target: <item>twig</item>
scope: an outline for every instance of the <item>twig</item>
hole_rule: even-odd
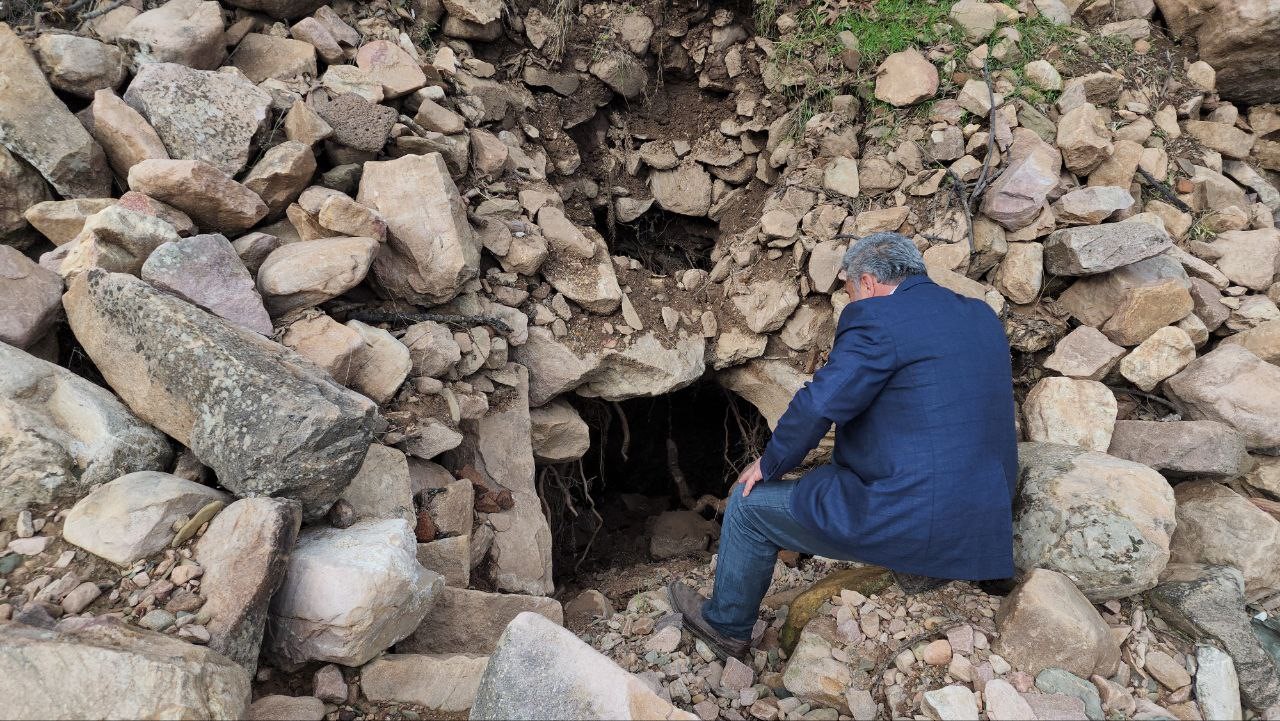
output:
[[[975,251],[975,234],[971,206],[972,196],[966,197],[963,181],[958,176],[950,166],[946,171],[947,175],[952,181],[951,187],[957,198],[959,204],[965,215],[966,220],[970,255]]]
[[[511,333],[513,329],[503,320],[495,316],[476,315],[447,314],[424,312],[409,313],[375,310],[358,310],[349,314],[347,318],[369,323],[414,323],[426,321],[432,321],[454,326],[469,327],[477,325],[487,325],[503,333]]]
[[[1136,390],[1126,388],[1118,386],[1108,385],[1107,388],[1117,393],[1122,393],[1152,401],[1163,405],[1177,413],[1178,408],[1166,399],[1156,395]]]
[[[686,509],[694,510],[696,503],[690,491],[686,480],[678,462],[678,448],[673,438],[669,434],[666,441],[668,469],[676,486],[681,503]]]
[[[988,116],[989,132],[987,152],[984,158],[982,168],[969,199],[969,209],[970,215],[975,208],[992,180],[989,176],[991,160],[996,151],[996,122],[997,108],[990,76],[988,59],[984,59],[983,66],[984,81],[988,91],[990,108]]]
[[[612,401],[611,403],[619,418],[621,424],[622,440],[620,453],[624,461],[629,461],[628,455],[630,443],[630,437],[629,422],[623,409],[617,401]]]
[[[398,121],[410,128],[414,133],[420,137],[426,137],[428,131],[413,119],[404,114],[399,114]]]
[[[78,16],[81,22],[93,19],[112,11],[120,7],[125,4],[126,0],[116,0],[105,6]],[[69,10],[81,4],[78,2],[67,8]]]
[[[1158,181],[1145,169],[1139,167],[1137,170],[1149,186],[1159,195],[1180,211],[1189,213],[1194,211],[1190,207],[1175,195],[1165,184]]]

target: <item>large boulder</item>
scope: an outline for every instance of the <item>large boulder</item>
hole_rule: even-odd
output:
[[[271,601],[266,644],[272,656],[289,667],[315,660],[354,666],[364,663],[413,632],[431,608],[443,588],[443,578],[417,564],[415,535],[407,522],[399,519],[362,521],[344,529],[313,527],[302,532],[290,558],[284,582]]]
[[[225,57],[224,26],[220,4],[211,0],[170,0],[162,5],[137,15],[120,32],[118,39],[123,46],[132,51],[132,63],[140,73],[148,64],[171,63],[203,70],[212,70],[218,67]]]
[[[569,631],[537,614],[525,612],[513,619],[502,635],[481,680],[471,714],[472,720],[489,720],[562,718],[567,719],[697,719],[694,715],[679,709],[657,695],[648,685],[581,641]]]
[[[504,629],[515,617],[526,612],[536,613],[561,626],[564,620],[562,607],[559,601],[543,596],[502,593],[488,593],[483,591],[446,587],[441,591],[434,606],[414,632],[398,645],[398,649],[415,653],[460,653],[464,652],[486,654],[494,650]]]
[[[128,275],[92,271],[76,276],[63,300],[72,330],[109,385],[118,392],[133,411],[192,450],[200,461],[214,470],[221,485],[240,495],[283,496],[301,501],[308,519],[323,514],[358,470],[380,420],[372,402],[336,384],[331,378],[284,347],[230,324]]]
[[[1039,381],[1027,394],[1022,407],[1027,440],[1078,446],[1089,450],[1104,451],[1108,448],[1119,407],[1112,392],[1101,382],[1064,377],[1046,377]]]
[[[1175,526],[1174,491],[1160,474],[1142,465],[1100,453],[1069,446],[1025,442],[1019,446],[1019,489],[1014,505],[1014,556],[1018,569],[1046,568],[1067,575],[1090,601],[1099,602],[1125,597],[1153,587],[1169,559],[1170,538]]]
[[[0,23],[0,84],[5,100],[0,105],[0,144],[38,170],[60,195],[66,198],[96,198],[110,195],[112,180],[106,157],[102,149],[51,89],[41,69],[21,39],[4,23]]]
[[[1084,678],[1097,674],[1107,677],[1117,670],[1120,658],[1119,646],[1099,613],[1066,576],[1051,570],[1035,569],[1027,573],[1021,584],[1004,599],[995,617],[999,637],[993,649],[1018,669],[1034,675],[1047,668],[1059,668]]]
[[[127,181],[130,189],[170,205],[188,215],[206,232],[236,233],[249,229],[268,214],[268,208],[259,196],[213,165],[199,160],[171,160],[153,159],[139,162],[130,169]]]
[[[209,619],[206,627],[210,634],[209,646],[244,667],[251,675],[255,672],[271,599],[284,580],[301,521],[301,507],[297,502],[285,499],[245,498],[234,502],[214,517],[195,547],[195,559],[203,570],[199,593],[205,600],[201,610]]]
[[[1132,420],[1124,420],[1116,422],[1108,454],[1139,463],[1169,476],[1213,477],[1227,479],[1237,478],[1248,471],[1250,463],[1241,434],[1225,424],[1213,421],[1193,421],[1167,422]]]
[[[1241,345],[1224,344],[1189,364],[1183,371],[1165,381],[1166,394],[1181,410],[1185,418],[1196,420],[1215,420],[1231,426],[1243,435],[1248,449],[1280,448],[1280,367],[1263,361]]]
[[[168,547],[175,534],[175,521],[192,518],[197,511],[214,502],[224,503],[230,498],[221,491],[166,473],[151,471],[129,473],[103,485],[75,504],[67,515],[63,531],[64,540],[120,566],[128,566]]]
[[[0,245],[0,342],[27,349],[45,336],[52,328],[61,308],[62,279],[55,273],[33,262],[17,249],[6,245]]]
[[[407,155],[394,160],[366,162],[361,177],[357,200],[379,212],[387,224],[387,242],[374,261],[373,274],[380,288],[391,297],[415,303],[433,304],[448,301],[460,291],[461,285],[477,275],[481,245],[467,218],[466,207],[439,152],[425,155]]]
[[[173,159],[202,160],[233,177],[248,164],[256,139],[266,130],[270,118],[271,96],[238,73],[197,70],[174,63],[157,63],[143,66],[131,82],[123,96],[124,101],[143,116],[159,136]]]
[[[1046,271],[1056,275],[1073,276],[1088,275],[1105,272],[1161,253],[1172,247],[1172,240],[1162,227],[1138,221],[1123,222],[1061,229],[1051,234],[1044,245]]]
[[[1224,485],[1210,481],[1194,481],[1179,484],[1175,491],[1177,502],[1177,527],[1170,546],[1171,561],[1177,563],[1197,563],[1230,565],[1240,570],[1244,578],[1246,595],[1251,599],[1280,588],[1280,521],[1253,505],[1249,500]]]
[[[1228,566],[1205,566],[1193,564],[1170,564],[1158,585],[1147,594],[1151,605],[1167,623],[1197,639],[1208,639],[1220,644],[1233,660],[1238,674],[1241,694],[1250,707],[1267,708],[1280,700],[1280,680],[1275,663],[1251,630],[1250,617],[1245,605],[1244,580],[1239,570]]]
[[[92,486],[135,471],[156,470],[167,467],[173,452],[165,436],[138,418],[110,392],[61,367],[39,359],[4,343],[0,345],[0,437],[0,507],[16,510],[26,506],[73,502],[84,496]]]
[[[70,619],[55,630],[8,622],[0,636],[0,694],[5,700],[5,716],[13,718],[159,718],[246,719],[252,678],[244,669],[214,651],[174,637],[130,627],[113,618],[103,616],[92,619]]]
[[[1216,70],[1216,87],[1223,98],[1249,105],[1280,101],[1280,55],[1275,52],[1274,40],[1280,32],[1280,9],[1273,0],[1236,0],[1232,2],[1204,3],[1188,3],[1204,9],[1203,23],[1197,32],[1199,56]]]

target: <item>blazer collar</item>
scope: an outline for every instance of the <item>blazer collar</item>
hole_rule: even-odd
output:
[[[927,283],[932,282],[926,274],[911,275],[902,280],[896,288],[895,295],[922,283]]]

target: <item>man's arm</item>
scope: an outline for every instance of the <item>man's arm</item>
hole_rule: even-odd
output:
[[[800,464],[808,453],[815,448],[833,423],[840,424],[853,419],[869,406],[896,369],[896,352],[890,335],[873,312],[868,312],[863,303],[851,303],[842,312],[833,347],[826,365],[796,393],[777,425],[759,464],[761,479],[766,482],[776,480]]]

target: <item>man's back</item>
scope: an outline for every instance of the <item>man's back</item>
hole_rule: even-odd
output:
[[[949,578],[983,579],[1012,576],[1011,499],[1018,474],[1009,348],[1000,321],[984,303],[956,295],[919,275],[905,279],[892,295],[867,299],[845,308],[830,365],[847,368],[850,375],[866,373],[866,366],[884,365],[882,385],[861,413],[837,425],[833,464],[808,473],[792,495],[792,508],[802,522],[847,544],[854,557],[909,573]],[[839,337],[842,331],[856,332],[861,350]]]

